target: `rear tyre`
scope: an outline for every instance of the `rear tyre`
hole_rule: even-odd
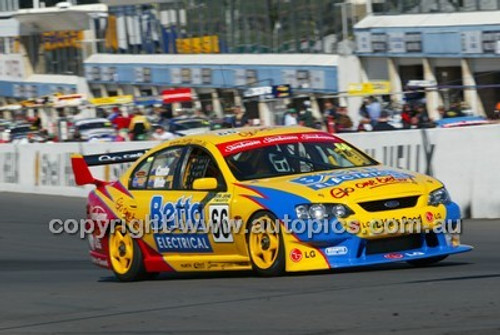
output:
[[[109,238],[109,257],[112,269],[115,275],[120,281],[127,282],[141,280],[147,278],[147,273],[144,265],[142,252],[136,240],[132,238],[128,232],[122,230],[122,225],[115,227],[113,232],[110,233]]]
[[[447,258],[448,256],[449,255],[445,255],[443,256],[439,256],[421,259],[411,260],[412,261],[407,261],[407,263],[412,265],[416,267],[423,267],[438,263],[439,262]]]
[[[253,269],[258,274],[262,276],[278,276],[284,274],[285,270],[285,256],[284,245],[280,227],[277,219],[271,212],[261,212],[251,218],[248,228],[247,240],[248,250]]]

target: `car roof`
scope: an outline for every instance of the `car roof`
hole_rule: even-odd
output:
[[[104,118],[85,118],[87,119],[83,119],[75,120],[74,122],[75,126],[77,124],[79,125],[88,123],[105,122],[110,122],[108,119]]]
[[[171,122],[180,123],[184,122],[201,121],[207,121],[209,120],[201,117],[177,117],[175,118],[170,119]]]
[[[11,128],[14,129],[12,128],[17,128],[32,127],[32,124],[28,123],[13,123],[15,124],[11,124]]]
[[[312,132],[321,134],[325,132],[318,130],[299,126],[287,127],[280,126],[276,127],[256,127],[234,128],[215,130],[199,134],[184,136],[177,140],[182,140],[183,144],[190,141],[197,142],[204,141],[216,145],[241,140],[246,140],[268,136],[273,136],[291,134],[310,133]],[[165,142],[165,146],[168,146],[176,141],[176,140]]]

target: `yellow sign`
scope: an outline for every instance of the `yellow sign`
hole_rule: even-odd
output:
[[[387,81],[372,81],[374,82],[356,83],[352,83],[348,85],[348,95],[373,95],[390,94],[390,83]]]
[[[106,30],[105,41],[105,47],[108,49],[118,50],[119,46],[118,44],[117,31],[117,17],[114,15],[109,15],[108,18],[108,26]]]
[[[133,102],[133,95],[123,95],[119,96],[115,96],[90,99],[89,102],[92,104],[97,106],[108,105],[128,104]]]
[[[213,35],[211,36],[177,39],[176,42],[177,52],[181,54],[188,54],[211,53],[220,53],[218,36]]]
[[[42,34],[44,50],[47,51],[63,48],[81,48],[81,42],[84,38],[83,31],[57,31],[55,32],[47,32]]]

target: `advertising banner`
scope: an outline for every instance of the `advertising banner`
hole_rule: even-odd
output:
[[[173,89],[170,89],[162,91],[162,98],[164,103],[167,104],[181,102],[187,102],[192,101],[192,96],[191,89],[189,88],[177,88]]]

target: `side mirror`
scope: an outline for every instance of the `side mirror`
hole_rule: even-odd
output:
[[[218,187],[218,183],[216,178],[200,178],[193,181],[193,188],[194,190],[205,191],[209,191],[216,190]]]

